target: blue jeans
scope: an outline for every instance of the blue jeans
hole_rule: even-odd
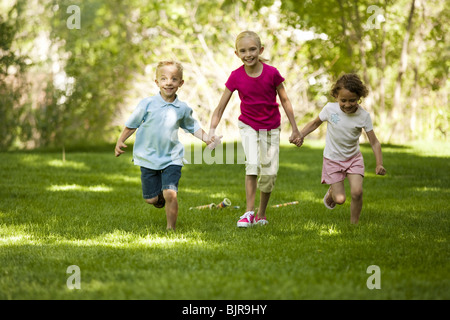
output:
[[[170,189],[178,192],[178,184],[181,177],[181,166],[175,165],[171,165],[161,170],[155,170],[143,167],[140,167],[141,171],[141,179],[143,195],[143,199],[150,199],[155,197],[165,189]]]

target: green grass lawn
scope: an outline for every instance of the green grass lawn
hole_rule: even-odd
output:
[[[219,202],[227,196],[234,206],[245,208],[244,164],[222,165],[190,164],[183,167],[179,193],[179,215],[176,232],[166,232],[165,212],[144,203],[141,196],[140,170],[131,163],[131,146],[122,157],[115,158],[112,150],[67,151],[65,163],[58,152],[22,152],[0,153],[0,299],[283,299],[450,299],[449,222],[450,178],[450,144],[442,143],[383,146],[384,161],[388,174],[383,177],[374,175],[375,161],[369,145],[362,146],[367,172],[364,182],[364,204],[359,225],[350,225],[350,201],[332,211],[327,210],[321,202],[327,187],[320,184],[323,143],[307,142],[301,149],[282,145],[278,180],[270,205],[298,200],[300,204],[267,210],[269,225],[245,229],[237,228],[236,223],[243,210],[228,208],[220,210],[188,210],[193,206]],[[66,271],[70,265],[79,266],[81,289],[70,290],[66,283],[71,274]],[[380,271],[381,288],[369,290],[367,267],[377,265]]]

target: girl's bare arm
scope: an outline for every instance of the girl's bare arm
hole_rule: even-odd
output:
[[[373,130],[366,132],[366,133],[370,143],[375,156],[376,162],[376,174],[380,175],[384,175],[386,174],[386,170],[383,166],[383,159],[382,154],[381,145],[375,134]]]

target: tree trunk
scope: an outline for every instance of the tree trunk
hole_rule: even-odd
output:
[[[385,112],[385,75],[384,73],[386,69],[386,25],[384,22],[382,25],[381,52],[380,53],[380,64],[379,68],[380,72],[379,81],[379,96],[380,98],[379,103],[379,107],[380,113],[384,114]],[[385,1],[384,12],[385,19],[387,22],[387,6]]]
[[[340,14],[342,30],[343,37],[345,40],[347,49],[347,53],[350,58],[351,58],[353,54],[352,47],[350,43],[350,39],[348,34],[348,30],[346,26],[346,21],[344,15],[345,10],[342,3],[342,0],[338,0],[338,2],[341,14]]]
[[[402,99],[402,79],[407,67],[408,61],[408,46],[410,38],[412,23],[415,7],[415,0],[412,0],[408,19],[406,27],[405,37],[404,37],[403,41],[398,73],[395,86],[394,97],[392,111],[393,129],[391,135],[397,134],[398,126],[400,121],[399,116],[402,111],[401,101]]]
[[[363,38],[361,26],[361,20],[359,14],[358,1],[354,0],[354,2],[355,18],[354,23],[357,39],[361,64],[363,76],[363,80],[366,86],[370,87],[370,84],[367,69],[366,53]]]

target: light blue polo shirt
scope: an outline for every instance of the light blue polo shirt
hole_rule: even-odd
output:
[[[173,102],[166,102],[158,92],[158,95],[146,98],[140,101],[136,108],[126,122],[125,126],[132,129],[137,128],[136,134],[136,138],[133,151],[133,158],[134,164],[140,166],[155,170],[161,170],[170,165],[178,165],[183,166],[184,147],[178,139],[178,129],[181,128],[192,134],[201,128],[197,120],[194,119],[192,115],[193,111],[187,104],[179,100],[177,96]]]

